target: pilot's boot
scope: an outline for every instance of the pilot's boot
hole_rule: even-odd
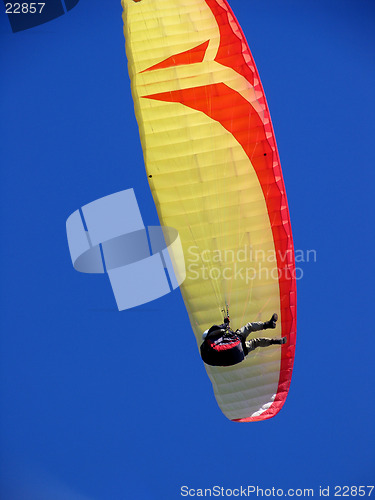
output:
[[[271,340],[271,344],[277,344],[281,345],[286,344],[287,340],[287,337],[285,336],[279,339],[273,339]]]
[[[276,327],[276,323],[278,319],[278,315],[275,313],[274,313],[269,321],[263,323],[263,329],[275,329]]]

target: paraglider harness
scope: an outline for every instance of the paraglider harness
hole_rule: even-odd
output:
[[[245,344],[245,340],[241,334],[238,331],[234,332],[230,327],[229,322],[230,322],[228,314],[227,314],[222,325],[214,325],[208,330],[207,335],[200,348],[202,360],[207,364],[213,366],[229,366],[237,364],[244,360],[247,353],[247,349]]]

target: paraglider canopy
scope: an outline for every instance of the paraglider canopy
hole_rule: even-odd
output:
[[[296,318],[296,298],[293,243],[286,194],[271,119],[258,72],[242,31],[226,0],[123,0],[124,29],[131,85],[149,182],[161,223],[176,228],[180,234],[186,262],[186,277],[181,290],[199,347],[203,332],[222,319],[222,309],[229,305],[232,325],[237,328],[249,321],[265,321],[275,312],[280,316],[279,326],[271,333],[276,338],[287,336],[287,344],[252,353],[239,365],[228,367],[206,367],[220,408],[229,419],[239,421],[259,420],[272,417],[279,411],[285,401],[290,383],[294,354]]]

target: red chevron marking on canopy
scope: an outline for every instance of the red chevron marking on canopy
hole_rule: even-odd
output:
[[[180,65],[185,65],[202,62],[204,58],[209,42],[207,41],[193,48],[178,54],[172,56],[142,71],[141,73],[154,70],[177,66]]]

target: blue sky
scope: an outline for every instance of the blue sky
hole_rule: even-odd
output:
[[[133,186],[146,224],[159,223],[147,183],[127,73],[120,3],[82,0],[68,14],[39,27],[13,34],[5,14],[0,15],[1,59],[1,253],[0,495],[3,500],[178,500],[181,486],[209,489],[216,485],[232,489],[254,485],[263,488],[313,488],[317,497],[320,487],[351,486],[375,484],[374,385],[374,210],[373,206],[375,110],[373,92],[375,85],[374,42],[375,5],[370,0],[282,0],[234,0],[230,3],[244,31],[259,70],[273,120],[286,185],[296,250],[316,250],[316,262],[299,263],[304,275],[298,282],[298,331],[294,373],[287,402],[276,418],[263,422],[238,425],[227,420],[219,410],[199,355],[179,291],[134,309],[118,313],[108,280],[104,276],[79,274],[72,268],[65,233],[65,220],[76,208],[101,197]],[[147,327],[151,340],[144,346],[137,332]],[[176,338],[183,339],[185,349],[177,351],[171,346]]]

